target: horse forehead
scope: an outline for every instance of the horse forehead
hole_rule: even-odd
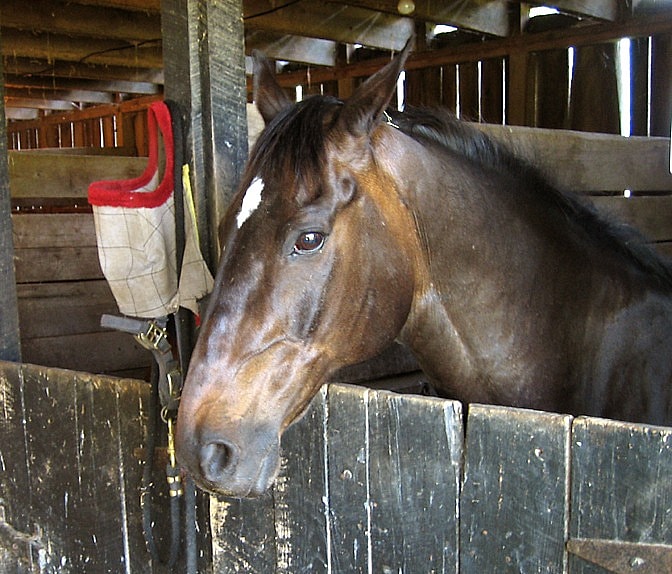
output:
[[[236,225],[239,230],[243,225],[258,208],[262,200],[262,195],[265,185],[264,180],[259,176],[255,176],[243,196],[240,208],[236,216]]]

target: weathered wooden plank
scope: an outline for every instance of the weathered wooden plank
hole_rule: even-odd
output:
[[[250,30],[263,29],[284,34],[294,34],[336,41],[343,43],[359,44],[391,50],[402,50],[406,40],[413,34],[413,20],[406,18],[402,18],[395,14],[378,13],[373,11],[356,7],[344,6],[335,11],[328,4],[312,1],[295,4],[288,3],[282,11],[270,12],[268,7],[273,7],[273,3],[266,0],[257,0],[255,8],[249,11],[258,15],[254,18],[247,20],[246,25]],[[299,21],[301,30],[299,34],[297,28]]]
[[[15,253],[16,273],[16,283],[29,283],[49,281],[70,281],[100,279],[104,276],[99,263],[97,246],[84,246],[83,247],[24,249],[17,249]]]
[[[163,46],[165,77],[165,97],[179,104],[185,115],[185,129],[190,134],[187,152],[192,164],[192,184],[197,212],[198,227],[209,231],[200,235],[202,252],[207,262],[214,266],[219,257],[217,231],[219,223],[237,187],[247,156],[246,90],[242,0],[165,0],[161,3],[163,35],[172,39]]]
[[[646,238],[652,241],[667,241],[672,240],[672,194],[665,196],[620,197],[598,196],[590,198],[596,205],[607,213],[632,225],[642,232]]]
[[[2,312],[0,316],[0,359],[20,361],[20,347],[19,324],[15,282],[14,252],[13,247],[11,217],[10,219],[11,207],[9,188],[10,183],[7,165],[7,137],[4,104],[3,64],[0,58],[0,308]]]
[[[328,566],[334,572],[368,573],[369,556],[371,547],[370,499],[367,492],[369,455],[368,448],[368,419],[369,391],[365,389],[356,389],[339,385],[331,385],[328,390],[327,421],[327,460],[328,476],[327,505],[329,545]]]
[[[238,573],[261,574],[275,572],[276,560],[276,547],[272,496],[270,494],[258,499],[235,499],[210,497],[210,526],[212,530],[213,550],[213,574]]]
[[[27,214],[14,213],[12,217],[13,232],[15,249],[86,246],[96,246],[96,238],[93,215],[89,213]]]
[[[556,130],[487,124],[473,124],[479,129],[511,145],[514,149],[550,175],[560,186],[580,192],[622,191],[628,189],[635,191],[672,191],[672,175],[669,171],[670,138],[625,137],[593,133],[583,133],[567,130]]]
[[[102,332],[98,333],[71,335],[64,335],[23,340],[24,351],[23,356],[24,361],[35,364],[96,373],[112,373],[128,369],[148,368],[151,363],[151,356],[149,352],[141,347],[129,334],[117,332]]]
[[[89,184],[96,180],[128,179],[139,176],[147,165],[147,158],[128,157],[72,155],[42,151],[38,153],[27,151],[11,151],[9,157],[10,193],[12,198],[87,197]]]
[[[99,376],[77,373],[78,383],[92,388],[93,424],[108,420],[112,430],[108,438],[111,451],[117,450],[119,491],[115,494],[119,508],[119,522],[117,527],[122,538],[123,554],[111,554],[107,560],[120,572],[124,571],[162,574],[158,567],[151,569],[150,556],[143,536],[141,498],[142,475],[144,470],[143,462],[136,453],[146,446],[150,387],[147,383],[128,379],[104,379]],[[169,503],[164,499],[162,512],[154,511],[154,519],[157,524],[156,530],[163,529],[163,539],[169,537],[169,521],[166,517]],[[154,489],[167,491],[164,468],[154,473]],[[95,425],[91,431],[103,434]],[[117,437],[116,441],[109,440],[111,436]]]
[[[53,391],[65,395],[55,406],[55,414],[63,411],[62,403],[70,393],[74,418],[64,424],[73,426],[72,432],[76,440],[75,452],[67,454],[71,462],[64,470],[72,480],[70,488],[64,494],[70,507],[63,518],[66,523],[66,530],[73,539],[80,553],[83,568],[90,571],[122,570],[130,560],[130,539],[136,540],[135,549],[139,556],[145,557],[144,549],[137,544],[142,542],[140,531],[130,532],[127,525],[129,515],[139,516],[139,469],[137,464],[133,475],[135,488],[127,492],[126,473],[133,470],[121,461],[125,450],[130,453],[142,444],[142,427],[121,426],[120,409],[138,404],[134,399],[139,395],[138,383],[121,385],[86,374],[63,374],[65,379]],[[73,456],[77,466],[71,466]]]
[[[14,363],[0,362],[0,434],[0,512],[0,573],[7,574],[30,572],[41,543],[37,539],[40,533],[23,506],[28,504],[29,490],[28,484],[30,471],[25,432],[25,419],[22,396],[23,381],[21,372]],[[36,538],[34,546],[27,541],[20,543],[15,539],[21,535]]]
[[[555,0],[553,5],[562,11],[566,11],[578,14],[584,16],[589,16],[611,21],[615,21],[619,15],[619,4],[617,0]]]
[[[326,386],[313,401],[304,416],[287,430],[282,438],[280,473],[271,493],[256,500],[211,499],[211,520],[214,546],[213,557],[214,571],[218,574],[240,571],[263,574],[270,572],[287,573],[301,572],[318,574],[327,571],[327,542],[325,493],[327,488],[325,474],[325,438]]]
[[[389,392],[370,392],[368,452],[371,544],[369,561],[374,572],[416,572],[457,573],[459,566],[459,499],[463,454],[463,428],[460,403],[432,398],[397,394]]]
[[[121,529],[117,527],[121,509],[113,503],[118,500],[118,457],[105,446],[119,440],[116,428],[108,428],[105,419],[98,421],[102,434],[95,438],[89,434],[92,423],[88,410],[91,406],[86,398],[78,395],[73,375],[62,371],[50,371],[44,368],[29,368],[23,370],[22,404],[24,411],[29,466],[27,511],[33,523],[41,528],[43,533],[44,554],[41,558],[46,572],[57,572],[61,569],[84,571],[92,560],[92,571],[101,568],[95,564],[100,551],[103,555],[107,546],[115,548],[110,551],[122,556]],[[98,460],[96,449],[99,445],[102,457]],[[88,443],[92,440],[97,443],[101,439],[101,444],[95,446]],[[93,482],[88,472],[95,474]]]
[[[2,501],[6,522],[18,531],[36,535],[31,548],[27,543],[8,550],[17,559],[17,567],[10,572],[86,572],[93,574],[112,572],[162,572],[151,569],[142,534],[139,495],[141,465],[131,454],[143,445],[144,427],[142,405],[148,394],[148,385],[138,381],[114,379],[55,369],[0,362],[0,389],[2,393],[4,418],[0,418],[0,438]],[[0,547],[7,553],[7,540],[0,537]]]
[[[253,50],[258,50],[270,59],[286,60],[321,66],[336,66],[336,43],[332,41],[285,34],[276,34],[263,30],[257,30],[246,33],[245,42],[246,53],[252,53]],[[252,68],[249,66],[250,74]]]
[[[102,280],[69,282],[26,284],[17,285],[17,289],[22,340],[28,339],[108,331],[99,326],[101,314],[118,314],[116,302],[106,281]]]
[[[273,490],[275,513],[276,549],[276,571],[280,574],[292,574],[299,572],[319,574],[328,572],[327,506],[325,500],[327,484],[325,456],[326,446],[327,386],[323,388],[314,399],[305,415],[285,432],[282,438],[281,470]]]
[[[466,457],[461,504],[461,536],[460,571],[469,574],[488,572],[510,573],[533,572],[565,573],[566,516],[569,502],[568,492],[570,416],[490,406],[470,405],[467,424]]]
[[[333,385],[328,388],[327,451],[330,548],[330,567],[337,572],[422,572],[457,572],[457,508],[462,452],[461,427],[459,404],[425,397],[405,396],[355,387]]]
[[[634,542],[672,544],[672,481],[672,429],[597,419],[579,418],[574,421],[572,432],[572,461],[570,538],[593,538]],[[597,574],[605,571],[601,568],[572,556],[569,563],[572,574]]]
[[[507,2],[500,0],[492,0],[484,3],[478,2],[459,3],[443,2],[437,2],[430,0],[417,0],[412,15],[416,20],[434,22],[442,24],[450,24],[456,27],[469,29],[488,34],[505,37],[512,33],[508,11],[510,9]],[[376,0],[349,0],[337,2],[340,4],[344,4],[377,10],[382,10],[393,14],[398,12],[397,2]]]

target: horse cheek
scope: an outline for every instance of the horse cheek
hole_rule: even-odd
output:
[[[409,314],[413,295],[412,274],[409,261],[399,252],[390,251],[389,245],[384,249],[374,249],[376,256],[372,259],[368,257],[353,265],[351,274],[344,274],[347,282],[343,287],[343,292],[349,295],[341,298],[343,305],[339,327],[341,346],[345,351],[346,362],[350,364],[370,359],[380,353],[396,339]]]

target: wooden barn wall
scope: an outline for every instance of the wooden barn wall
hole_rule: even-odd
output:
[[[146,96],[118,104],[92,107],[81,111],[70,113],[54,113],[35,120],[11,122],[8,126],[8,146],[10,150],[47,149],[59,148],[76,150],[87,150],[88,154],[101,149],[110,154],[132,156],[148,156],[146,108],[161,96]]]
[[[16,294],[14,262],[14,253],[10,213],[11,207],[9,179],[7,164],[4,160],[7,151],[6,140],[6,126],[4,108],[4,88],[3,63],[0,61],[0,311],[0,359],[18,361],[21,357],[20,348],[19,323]]]
[[[130,335],[106,330],[99,326],[102,313],[118,313],[118,308],[100,268],[92,213],[86,198],[89,183],[99,179],[124,179],[139,175],[145,167],[147,158],[102,156],[58,153],[12,151],[9,155],[10,186],[13,206],[12,219],[20,332],[23,361],[46,366],[143,378],[148,376],[151,357]]]
[[[405,101],[410,106],[445,106],[463,119],[488,123],[511,123],[533,127],[554,128],[616,134],[620,132],[619,101],[616,60],[617,42],[609,42],[576,47],[573,52],[573,69],[571,85],[569,75],[569,56],[567,48],[532,51],[524,58],[524,71],[512,69],[516,63],[514,55],[411,70],[406,73]],[[632,119],[632,135],[650,135],[669,136],[669,124],[672,113],[672,42],[670,34],[659,34],[649,37],[636,37],[631,39],[632,85],[631,115]],[[514,118],[516,110],[523,110],[519,118]],[[652,68],[649,78],[649,60]]]
[[[672,544],[672,522],[668,510],[672,501],[672,484],[667,478],[672,468],[672,429],[482,405],[470,405],[467,415],[459,403],[428,397],[402,395],[347,386],[325,386],[304,417],[283,435],[280,476],[271,492],[258,500],[211,499],[211,512],[215,573],[283,573],[432,572],[464,574],[542,572],[557,574],[596,574],[605,570],[567,551],[567,540],[580,547],[584,539],[615,540],[648,544]],[[641,566],[647,561],[634,551],[624,561]],[[648,572],[663,572],[647,562]]]
[[[414,67],[406,71],[404,99],[407,105],[446,107],[462,118],[471,121],[616,134],[620,133],[619,97],[617,79],[617,39],[592,44],[584,42],[573,50],[571,83],[569,71],[569,53],[567,47],[513,51],[505,56],[477,58],[469,55],[461,62],[457,51],[463,46],[472,51],[479,46],[472,36],[455,31],[447,42],[457,53],[449,59],[457,63]],[[632,135],[669,136],[672,111],[672,35],[667,32],[645,36],[640,33],[631,36],[631,113]],[[344,99],[363,81],[363,77],[342,78],[337,81],[320,81],[318,72],[312,72],[319,79],[314,82],[296,81],[305,96],[318,93],[336,95]],[[567,17],[559,15],[545,22],[541,31],[567,28]]]
[[[169,568],[151,562],[144,541],[140,502],[144,452],[148,421],[149,385],[143,382],[0,361],[0,391],[3,400],[0,420],[0,574],[105,574],[109,573],[168,574]],[[170,505],[165,475],[166,449],[158,451],[152,475],[156,487],[151,492],[155,536],[163,557],[167,557],[167,541],[171,529]],[[197,515],[203,533],[207,510],[199,503]],[[209,554],[206,547],[201,553],[200,566],[206,572]],[[183,555],[175,571],[185,571]],[[165,436],[160,435],[157,444],[165,444]],[[207,546],[207,537],[203,535],[203,546]]]
[[[620,571],[635,563],[644,572],[663,572],[650,563],[652,545],[672,545],[672,481],[672,429],[485,405],[469,405],[468,414],[460,403],[431,397],[406,395],[345,385],[324,386],[303,418],[287,430],[282,440],[280,476],[270,492],[255,500],[210,498],[213,561],[210,565],[208,532],[202,525],[199,536],[201,571],[217,573],[281,573],[432,572],[474,574],[532,572],[594,574],[605,571],[579,556],[590,541],[619,541],[644,545],[626,555]],[[151,564],[143,542],[140,509],[141,461],[145,440],[149,386],[141,382],[0,361],[0,391],[5,399],[0,424],[0,574],[121,572],[164,574],[166,568]],[[169,531],[166,499],[160,486],[155,497],[156,535]],[[154,480],[159,486],[163,482],[157,456]],[[200,503],[198,513],[201,522],[207,509]]]

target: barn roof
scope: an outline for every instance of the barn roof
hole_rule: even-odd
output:
[[[246,54],[257,48],[273,58],[285,62],[286,82],[300,81],[310,70],[315,81],[333,80],[335,64],[349,64],[351,75],[365,75],[379,66],[379,60],[400,49],[414,31],[426,50],[415,53],[408,65],[456,60],[457,55],[475,58],[506,54],[516,42],[539,48],[627,36],[672,31],[672,3],[667,0],[556,0],[552,3],[564,16],[563,31],[557,31],[558,18],[550,31],[540,18],[532,26],[528,19],[528,4],[503,0],[459,0],[440,2],[431,0],[243,0]],[[34,119],[43,111],[63,111],[163,92],[162,32],[160,0],[2,0],[0,7],[0,44],[2,48],[5,91],[5,108],[8,119]],[[457,34],[441,33],[443,25],[458,28]]]

